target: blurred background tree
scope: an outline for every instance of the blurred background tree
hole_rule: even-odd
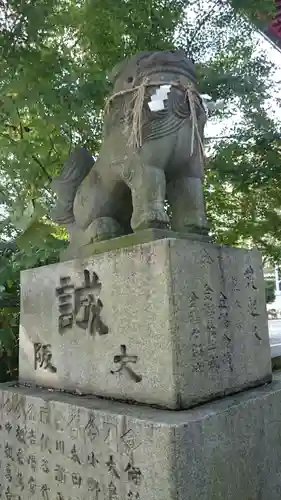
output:
[[[265,283],[266,299],[266,303],[268,304],[272,304],[275,300],[275,281],[273,280],[266,280]]]

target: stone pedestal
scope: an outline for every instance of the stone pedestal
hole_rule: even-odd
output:
[[[176,409],[185,408],[260,384],[271,379],[271,364],[261,259],[258,252],[223,247],[200,241],[165,239],[137,246],[115,250],[83,260],[75,260],[22,272],[21,278],[20,379],[37,385],[162,406]]]
[[[0,386],[0,440],[1,446],[0,497],[4,499],[39,500],[255,500],[281,500],[281,378],[279,374],[272,384],[187,411],[158,410],[143,406],[129,405],[78,396],[70,396],[44,390]]]

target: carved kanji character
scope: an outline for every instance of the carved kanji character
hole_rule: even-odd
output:
[[[44,344],[37,342],[35,343],[34,344],[34,368],[36,371],[38,367],[43,369],[52,373],[56,373],[57,371],[56,367],[52,364],[52,358],[51,345],[49,344]]]
[[[76,486],[80,487],[82,482],[82,478],[80,474],[78,473],[72,473],[72,482],[74,486]]]
[[[60,279],[60,286],[56,290],[56,294],[58,298],[59,302],[59,314],[58,323],[59,333],[63,334],[65,329],[72,328],[74,320],[74,286],[71,282],[70,277],[64,277]]]
[[[128,355],[127,353],[127,349],[125,345],[121,345],[121,354],[114,356],[114,363],[119,364],[119,368],[115,370],[111,370],[111,374],[118,373],[123,371],[127,372],[131,379],[132,379],[137,383],[141,382],[142,378],[142,376],[138,374],[133,370],[129,364],[136,364],[138,360],[138,356],[134,355]]]
[[[88,464],[93,465],[91,466],[96,467],[97,464],[99,464],[99,459],[98,461],[94,452],[91,452],[88,456]]]
[[[54,468],[55,474],[55,480],[60,483],[65,483],[66,479],[66,472],[65,468],[59,465],[56,465],[55,470]]]
[[[70,457],[73,461],[79,463],[77,464],[81,464],[81,462],[77,452],[75,444],[74,444],[72,448],[70,453],[71,455]]]
[[[30,478],[29,476],[28,483],[29,492],[32,496],[33,495],[36,493],[36,484],[35,479],[32,475]]]
[[[97,275],[94,271],[92,274],[92,278],[89,271],[85,269],[84,274],[84,283],[82,287],[75,289],[75,318],[77,326],[88,331],[91,336],[97,333],[100,335],[104,335],[108,333],[108,327],[103,322],[101,318],[101,311],[103,307],[102,301],[100,300],[99,295],[101,288],[101,284]]]
[[[139,486],[141,482],[141,479],[142,475],[140,469],[140,468],[133,466],[132,463],[129,462],[125,470],[125,472],[128,472],[128,480],[132,482],[137,486]]]

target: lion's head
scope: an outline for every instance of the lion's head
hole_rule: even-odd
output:
[[[179,51],[147,52],[141,52],[117,64],[109,76],[114,88],[112,92],[117,93],[124,90],[128,90],[141,84],[144,79],[155,81],[157,80],[165,82],[174,81],[184,81],[196,84],[196,75],[194,62],[190,59],[188,59],[184,51],[180,50]]]
[[[110,79],[113,84],[113,92],[107,101],[105,117],[105,136],[117,126],[122,127],[124,136],[128,138],[127,146],[135,149],[141,147],[144,140],[162,137],[172,130],[179,130],[187,118],[191,118],[193,136],[195,129],[199,135],[197,124],[199,120],[205,123],[206,116],[201,99],[196,88],[196,78],[194,62],[186,57],[185,51],[179,51],[143,52],[125,60],[116,66],[110,75]]]

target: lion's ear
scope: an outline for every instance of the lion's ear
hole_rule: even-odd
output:
[[[120,74],[120,73],[124,71],[128,63],[129,58],[126,58],[126,59],[116,64],[115,66],[107,75],[108,79],[113,85]]]

